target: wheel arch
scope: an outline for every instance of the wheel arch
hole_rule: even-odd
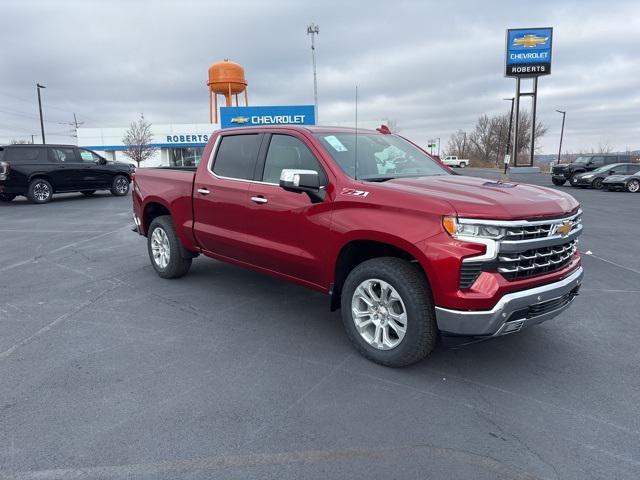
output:
[[[429,283],[428,276],[420,261],[421,253],[417,247],[400,238],[390,236],[386,238],[371,239],[371,237],[353,238],[344,243],[339,250],[333,269],[332,281],[330,295],[330,307],[332,312],[340,308],[342,288],[348,275],[355,267],[363,262],[374,258],[385,257],[391,257],[400,258],[417,265],[424,276],[427,283]]]
[[[33,180],[39,179],[46,180],[52,186],[53,192],[54,194],[56,191],[56,187],[55,183],[47,173],[43,172],[33,172],[28,178],[27,187],[27,189]]]

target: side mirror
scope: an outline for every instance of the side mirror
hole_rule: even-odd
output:
[[[325,191],[320,185],[319,176],[318,172],[313,170],[289,169],[282,169],[280,179],[279,186],[288,191],[307,194],[313,203],[314,203],[324,200],[325,196]]]
[[[107,164],[107,160],[103,158],[100,158],[94,162],[98,165],[105,165]]]

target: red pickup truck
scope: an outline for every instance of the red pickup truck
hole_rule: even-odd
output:
[[[228,128],[212,135],[197,169],[154,168],[137,170],[133,184],[134,221],[139,234],[146,236],[151,263],[160,277],[175,278],[186,274],[194,257],[201,254],[294,282],[329,295],[332,309],[341,308],[344,327],[355,347],[367,358],[387,366],[404,366],[424,358],[434,347],[439,335],[499,336],[553,318],[574,300],[584,276],[576,241],[582,230],[582,211],[573,196],[543,187],[491,181],[453,174],[411,142],[399,136],[383,132],[324,127],[293,127]]]

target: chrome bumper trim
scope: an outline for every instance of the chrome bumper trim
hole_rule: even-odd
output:
[[[581,285],[583,276],[583,268],[580,266],[566,278],[560,281],[537,287],[504,295],[491,310],[479,311],[473,311],[453,310],[435,306],[437,324],[440,331],[453,334],[480,336],[505,334],[520,330],[522,327],[540,323],[555,317],[569,306],[572,302],[572,298],[558,308],[533,317],[510,321],[511,314],[535,305],[555,300],[576,289]]]

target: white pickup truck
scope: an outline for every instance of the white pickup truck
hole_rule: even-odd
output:
[[[470,161],[467,159],[460,159],[456,156],[447,156],[442,160],[445,165],[453,167],[466,168],[464,167],[468,166]]]

